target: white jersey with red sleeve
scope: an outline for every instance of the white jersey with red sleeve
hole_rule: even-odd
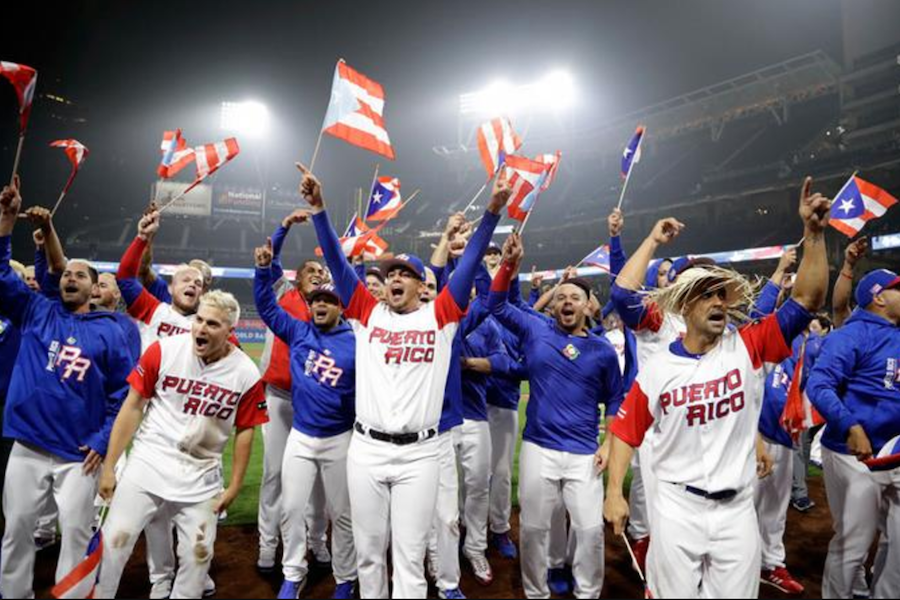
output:
[[[671,343],[685,334],[686,330],[686,323],[680,315],[662,312],[655,303],[650,302],[646,306],[644,315],[639,325],[634,331],[637,347],[637,356],[639,369],[645,365],[651,356],[658,352],[666,350]]]
[[[193,316],[186,316],[176,311],[171,304],[161,302],[146,290],[142,290],[136,301],[128,307],[128,313],[137,321],[141,337],[142,353],[147,351],[151,344],[167,337],[183,334],[191,331]]]
[[[222,488],[220,466],[221,456],[233,429],[252,427],[268,422],[263,385],[257,367],[244,352],[232,345],[227,356],[211,364],[206,364],[193,353],[193,338],[187,334],[163,339],[150,346],[129,378],[129,382],[149,403],[128,460],[139,462],[141,475],[139,484],[151,493],[167,500],[194,503],[214,497]]]
[[[692,486],[712,493],[728,490],[738,490],[753,483],[756,475],[755,444],[766,373],[792,353],[776,314],[764,319],[738,329],[728,328],[715,348],[703,355],[689,355],[680,339],[650,356],[639,372],[635,383],[610,428],[612,433],[633,447],[641,446],[649,429],[653,434],[647,439],[655,458],[651,467],[659,481]],[[787,312],[796,314],[783,317],[792,333],[808,313],[795,303]]]
[[[357,381],[356,410],[357,420],[365,426],[390,434],[415,433],[437,427],[440,419],[449,369],[453,341],[464,313],[457,305],[448,288],[444,289],[435,300],[410,313],[402,314],[390,310],[386,304],[378,302],[360,282],[345,313],[356,335],[356,375]]]

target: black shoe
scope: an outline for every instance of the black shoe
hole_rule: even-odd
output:
[[[816,506],[816,505],[810,498],[806,497],[795,499],[790,502],[794,509],[802,513],[807,512]]]

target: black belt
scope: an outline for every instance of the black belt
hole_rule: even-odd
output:
[[[434,428],[421,432],[415,433],[393,434],[386,433],[365,427],[357,421],[354,426],[355,430],[359,433],[370,437],[375,440],[401,446],[408,445],[433,438],[437,434],[437,430]]]
[[[715,492],[710,492],[691,486],[685,486],[686,491],[690,493],[710,500],[719,501],[723,501],[732,499],[738,494],[737,490],[728,489]]]

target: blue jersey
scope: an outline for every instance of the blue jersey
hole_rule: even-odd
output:
[[[861,425],[869,439],[876,454],[891,439],[900,434],[900,329],[885,319],[862,309],[857,309],[843,327],[827,336],[807,382],[806,392],[810,400],[828,423],[821,443],[834,452],[849,454],[846,443],[849,430],[854,425]]]
[[[622,399],[622,378],[615,349],[606,340],[589,334],[584,337],[571,335],[559,328],[557,324],[514,307],[507,302],[508,288],[511,271],[508,265],[504,265],[495,279],[488,306],[500,323],[520,338],[526,351],[525,365],[531,388],[527,411],[527,421],[523,438],[544,448],[578,454],[594,454],[598,447],[598,431],[600,416],[600,404],[620,404]]]
[[[793,448],[793,442],[790,435],[781,424],[781,418],[783,414],[796,365],[794,358],[789,358],[778,365],[766,376],[764,394],[759,423],[759,431],[767,440],[789,448]]]
[[[0,317],[0,404],[5,404],[7,394],[11,380],[13,370],[19,351],[21,335],[19,329],[8,319],[4,317]]]
[[[465,318],[460,332],[463,337],[463,356],[469,358],[487,358],[491,363],[493,373],[495,364],[500,364],[501,356],[506,354],[501,340],[499,329],[493,320],[485,319],[473,331],[465,331]],[[464,370],[462,376],[463,406],[463,412],[465,420],[487,421],[487,389],[490,376],[470,370]],[[472,309],[481,300],[476,300],[470,307],[470,314]]]
[[[254,297],[260,316],[273,333],[289,345],[292,386],[293,427],[304,434],[318,438],[331,437],[351,430],[355,419],[356,351],[355,335],[349,325],[342,323],[325,333],[314,325],[294,318],[278,305],[273,288],[273,271],[269,268],[257,268],[254,285]]]
[[[161,276],[156,276],[146,288],[148,292],[160,301],[161,303],[168,304],[172,304],[172,299],[167,282]]]
[[[10,236],[0,237],[0,311],[20,328],[22,340],[7,397],[3,435],[38,447],[66,460],[81,461],[86,455],[78,448],[86,445],[100,454],[106,453],[112,425],[129,388],[126,379],[133,365],[124,336],[115,319],[104,313],[72,314],[58,303],[31,292],[10,268]]]

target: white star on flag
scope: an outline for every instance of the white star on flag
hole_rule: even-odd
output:
[[[374,204],[381,204],[383,197],[383,196],[380,192],[376,192],[373,196],[373,200]]]
[[[841,200],[841,204],[839,209],[845,212],[845,214],[849,214],[854,208],[854,203],[852,199],[845,200]]]

